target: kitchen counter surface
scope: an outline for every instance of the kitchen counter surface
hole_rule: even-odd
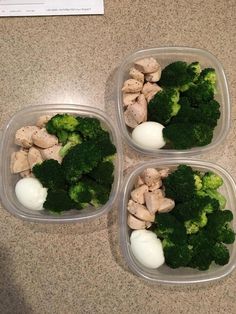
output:
[[[77,103],[90,105],[103,109],[115,120],[114,84],[117,67],[126,55],[137,49],[164,46],[187,46],[207,49],[215,55],[223,65],[228,79],[232,104],[232,124],[227,140],[214,151],[198,158],[216,162],[229,171],[236,180],[236,122],[236,70],[235,66],[236,34],[236,4],[234,0],[213,1],[194,0],[190,2],[182,0],[148,1],[105,1],[105,16],[71,16],[19,18],[0,18],[0,128],[19,109],[34,104],[57,103]],[[53,313],[61,314],[132,313],[169,314],[173,313],[210,314],[220,313],[231,314],[236,313],[236,271],[223,280],[205,285],[175,286],[150,285],[137,277],[130,272],[122,259],[119,249],[117,207],[107,215],[97,220],[88,223],[61,225],[48,225],[27,223],[10,215],[4,208],[0,207],[0,313],[40,314]],[[135,155],[126,148],[126,155],[135,159]]]

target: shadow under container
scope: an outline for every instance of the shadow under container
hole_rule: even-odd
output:
[[[2,132],[2,136],[0,146],[1,159],[0,160],[0,171],[1,175],[0,180],[0,197],[4,208],[17,217],[30,221],[48,223],[58,223],[79,222],[96,218],[107,213],[114,205],[117,199],[122,178],[123,160],[122,146],[119,137],[118,129],[115,123],[110,121],[109,117],[102,111],[88,106],[64,104],[62,105],[48,104],[50,105],[43,105],[31,106],[17,112],[6,124]],[[23,126],[31,125],[35,125],[37,118],[43,115],[52,115],[57,113],[61,114],[66,113],[76,116],[96,118],[100,120],[101,126],[109,132],[111,140],[116,147],[117,152],[115,159],[114,180],[108,202],[102,206],[95,208],[91,206],[82,210],[77,210],[73,209],[63,212],[59,215],[53,214],[45,210],[40,211],[30,210],[24,207],[17,199],[15,193],[15,184],[20,179],[20,175],[10,173],[10,157],[13,152],[19,150],[19,146],[14,144],[14,139],[16,131]]]
[[[222,278],[231,273],[234,269],[236,265],[236,241],[231,245],[228,246],[230,253],[230,259],[228,265],[220,266],[212,264],[209,270],[205,271],[201,271],[186,267],[175,269],[173,269],[164,264],[160,267],[156,269],[150,269],[142,265],[136,260],[131,251],[130,238],[131,230],[127,224],[127,205],[130,198],[131,191],[133,190],[135,181],[145,168],[155,168],[159,170],[164,168],[168,168],[173,172],[179,165],[184,164],[191,166],[193,169],[204,173],[208,171],[212,171],[222,177],[224,184],[218,189],[227,199],[226,208],[231,210],[234,216],[232,224],[232,228],[236,231],[236,186],[234,180],[228,172],[218,165],[212,163],[199,160],[174,158],[165,158],[167,159],[157,160],[157,159],[137,165],[131,173],[126,176],[120,196],[120,206],[121,206],[119,219],[120,237],[120,244],[123,257],[132,272],[146,280],[153,283],[172,284],[187,284],[208,282]]]
[[[230,123],[231,113],[229,92],[226,77],[222,65],[216,58],[216,57],[206,50],[186,47],[162,47],[158,48],[155,48],[143,50],[139,50],[126,57],[118,69],[117,78],[116,100],[118,120],[119,122],[119,127],[123,136],[130,147],[140,153],[143,154],[154,157],[168,157],[193,156],[213,150],[225,139],[230,127]],[[172,62],[179,61],[184,61],[188,63],[198,61],[200,64],[202,69],[210,67],[215,69],[217,77],[217,82],[215,99],[220,103],[220,109],[221,115],[217,125],[214,131],[212,142],[210,144],[200,147],[194,147],[190,149],[181,150],[173,149],[146,149],[141,147],[133,141],[131,136],[132,130],[126,126],[124,119],[123,99],[122,94],[122,88],[124,81],[128,79],[130,69],[134,66],[134,62],[147,57],[154,57],[160,65],[162,69]]]

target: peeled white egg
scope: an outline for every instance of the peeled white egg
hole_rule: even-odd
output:
[[[47,188],[44,188],[38,179],[34,178],[22,178],[17,182],[15,187],[15,191],[17,198],[22,205],[29,209],[34,210],[42,210],[43,208],[43,203],[45,202],[47,195]]]
[[[148,121],[140,124],[135,128],[134,129],[132,133],[132,137],[135,142],[135,143],[144,148],[151,149],[157,149],[161,148],[166,144],[163,137],[162,131],[164,127],[162,124],[156,122]]]
[[[133,231],[130,237],[131,245],[131,249],[136,259],[143,265],[149,268],[154,269],[159,267],[164,264],[165,260],[161,241],[157,238],[156,234],[151,231],[147,230],[136,230],[134,231]]]

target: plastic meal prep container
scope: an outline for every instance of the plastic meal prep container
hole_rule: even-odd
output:
[[[174,170],[179,164],[186,164],[190,166],[194,169],[203,172],[212,171],[221,176],[224,182],[223,186],[218,190],[226,197],[227,201],[226,208],[232,210],[234,217],[232,224],[233,229],[236,230],[236,186],[234,180],[228,172],[218,165],[208,162],[190,159],[170,158],[169,159],[157,160],[157,159],[137,165],[131,173],[126,176],[120,196],[121,198],[121,207],[119,220],[120,228],[120,243],[123,256],[131,271],[137,275],[150,282],[169,284],[184,284],[208,282],[222,278],[232,272],[236,265],[236,241],[231,245],[228,246],[230,253],[230,259],[228,264],[223,266],[213,265],[213,263],[208,271],[201,271],[187,267],[183,268],[172,269],[165,264],[157,269],[149,269],[139,263],[133,256],[130,246],[130,238],[131,230],[127,224],[127,204],[130,198],[130,194],[134,186],[135,178],[145,169],[151,167],[158,169],[168,168]]]
[[[120,141],[117,127],[115,123],[111,122],[108,116],[100,110],[88,106],[64,104],[60,105],[47,105],[31,106],[17,112],[8,122],[3,129],[0,144],[0,151],[1,155],[0,162],[0,196],[3,206],[11,213],[20,218],[36,222],[59,223],[73,222],[82,221],[98,217],[108,212],[114,204],[117,198],[122,177],[123,158],[121,142]],[[63,212],[59,215],[53,214],[46,210],[38,211],[26,209],[23,205],[20,204],[15,195],[15,184],[20,179],[20,175],[16,174],[11,174],[10,169],[10,157],[13,152],[19,150],[20,147],[14,144],[14,139],[16,131],[23,126],[31,125],[35,125],[37,118],[42,115],[56,114],[57,113],[66,113],[78,116],[94,117],[100,120],[101,124],[110,134],[111,139],[117,150],[115,161],[114,180],[109,200],[106,204],[98,208],[93,208],[93,207],[81,210],[72,210]]]
[[[155,48],[143,50],[139,50],[131,54],[123,61],[118,70],[117,77],[117,88],[116,93],[117,97],[116,101],[119,124],[123,136],[129,145],[131,147],[140,153],[156,157],[160,156],[164,156],[168,157],[173,156],[192,156],[203,153],[213,149],[224,140],[229,130],[230,124],[230,102],[228,86],[225,74],[222,66],[218,60],[212,54],[207,51],[202,49],[183,47],[161,47],[159,48]],[[123,82],[129,78],[129,71],[134,64],[134,62],[146,57],[152,57],[156,59],[158,63],[160,63],[162,69],[169,64],[176,61],[185,61],[189,63],[196,61],[200,63],[202,69],[207,67],[211,67],[215,69],[217,77],[217,93],[214,98],[220,103],[221,116],[215,129],[212,141],[210,144],[200,147],[196,147],[184,150],[168,149],[146,149],[139,146],[134,142],[131,136],[131,129],[125,125],[124,116],[122,93]]]

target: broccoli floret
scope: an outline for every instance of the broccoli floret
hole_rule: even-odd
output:
[[[227,200],[226,199],[221,193],[216,190],[212,189],[205,189],[207,190],[202,191],[204,190],[198,191],[202,194],[203,194],[207,195],[213,199],[214,199],[219,202],[220,208],[220,209],[224,209],[226,205]]]
[[[69,134],[66,141],[66,144],[60,149],[59,153],[61,157],[64,157],[72,147],[76,145],[81,143],[82,141],[81,136],[77,133],[74,132],[74,133]]]
[[[65,187],[65,178],[63,170],[61,166],[57,161],[53,159],[43,161],[41,164],[37,164],[33,167],[32,171],[36,178],[41,182],[44,187],[54,190],[60,189]]]
[[[200,174],[194,173],[195,188],[197,190],[201,190],[202,186],[202,180],[200,176],[198,175]]]
[[[181,90],[187,90],[192,83],[192,82],[196,81],[200,73],[201,69],[200,70],[200,65],[198,62],[194,62],[188,65],[186,62],[182,61],[177,61],[170,64],[163,69],[160,81],[159,82],[160,86],[177,88]]]
[[[212,251],[213,257],[216,264],[221,265],[226,265],[229,261],[230,256],[228,248],[223,244],[221,243],[217,243],[213,246]]]
[[[180,105],[178,104],[179,96],[179,92],[175,89],[169,88],[171,89],[166,89],[159,92],[154,96],[148,104],[148,120],[151,121],[155,121],[165,125],[169,122],[171,118],[177,114],[180,108]]]
[[[187,97],[190,102],[192,106],[197,107],[200,105],[198,104],[203,104],[208,102],[214,99],[214,89],[208,82],[204,82],[199,84],[195,83],[190,86],[188,90],[182,93],[182,97]]]
[[[215,243],[212,239],[208,238],[206,233],[205,233],[204,229],[201,229],[198,233],[190,235],[188,239],[189,248],[191,248],[192,256],[192,258],[188,265],[189,267],[196,268],[200,270],[205,270],[209,269],[210,266],[214,259],[212,252],[212,248],[215,244]]]
[[[56,135],[59,139],[60,142],[65,143],[67,139],[67,133],[76,131],[76,129],[79,123],[76,118],[72,115],[66,114],[58,114],[54,116],[47,122],[46,127],[48,133]]]
[[[164,239],[162,242],[165,260],[165,262],[169,267],[174,268],[182,267],[187,266],[190,261],[192,256],[191,251],[187,243],[180,244],[176,244],[168,240]]]
[[[217,124],[217,122],[220,117],[220,104],[215,100],[209,100],[211,101],[199,104],[198,108],[197,108],[193,111],[195,115],[191,117],[190,121],[195,122],[203,123],[208,125],[212,127],[213,129]]]
[[[224,211],[218,210],[220,211],[215,211],[211,214],[208,217],[208,223],[205,228],[210,238],[214,239],[215,241],[222,242],[228,244],[234,243],[235,235],[233,231],[229,225],[233,218],[233,213],[229,210],[222,210]]]
[[[102,158],[102,147],[97,146],[93,140],[89,140],[84,142],[83,142],[72,147],[65,156],[62,161],[62,166],[64,170],[67,181],[72,183],[77,181],[81,178],[82,174],[85,174],[91,171],[95,167],[96,167],[99,162]]]
[[[196,124],[188,123],[174,123],[167,126],[163,129],[163,135],[165,140],[170,147],[176,149],[185,149],[194,147],[198,146],[202,146],[206,145],[210,143],[213,137],[213,131],[212,127],[202,123],[194,123]]]
[[[215,69],[211,68],[206,68],[204,69],[203,69],[199,76],[198,83],[200,83],[207,82],[213,89],[215,92],[216,86],[217,77],[216,74]]]
[[[106,158],[111,158],[112,155],[113,157],[116,152],[116,148],[115,145],[111,142],[110,135],[108,132],[103,130],[100,134],[100,136],[93,140],[96,144],[98,149],[99,149],[103,160]]]
[[[99,183],[107,185],[111,185],[113,182],[114,178],[113,173],[114,169],[114,165],[113,163],[108,161],[104,161],[104,162],[99,163],[97,167],[92,170],[89,174],[89,176]]]
[[[169,213],[161,213],[163,214],[156,215],[155,221],[156,225],[156,227],[154,231],[160,239],[167,239],[172,242],[176,244],[182,244],[187,241],[185,229],[183,224],[180,222],[173,216]]]
[[[217,189],[221,186],[223,185],[223,180],[220,176],[215,173],[209,171],[205,173],[202,179],[203,185],[203,190],[210,189]]]
[[[47,193],[47,197],[46,200],[43,205],[44,209],[46,209],[50,211],[59,213],[63,211],[67,211],[71,209],[79,209],[77,205],[71,200],[68,194],[65,190],[53,190],[49,189]]]
[[[185,201],[191,199],[195,193],[195,185],[194,172],[190,166],[184,165],[179,165],[178,168],[167,177],[163,179],[163,183],[165,187],[165,191],[166,197],[173,199],[178,202],[179,201]]]
[[[100,122],[97,118],[83,117],[77,117],[78,124],[77,129],[82,135],[84,139],[90,139],[99,137],[104,130],[102,128],[100,124]]]
[[[102,185],[98,183],[90,178],[88,178],[84,177],[83,180],[92,196],[92,198],[90,202],[94,207],[98,207],[105,204],[109,199],[111,189],[110,186],[108,186]]]
[[[92,195],[87,184],[81,181],[70,187],[69,191],[69,195],[72,200],[77,203],[82,207],[80,208],[84,208],[89,205],[90,200],[91,202],[92,196]]]

